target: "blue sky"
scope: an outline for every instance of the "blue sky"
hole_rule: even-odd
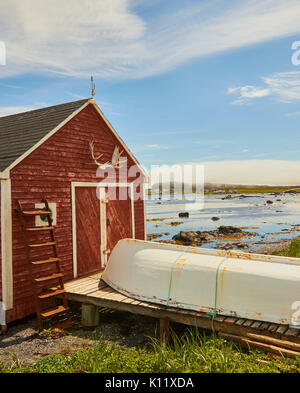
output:
[[[90,76],[93,72],[96,82],[96,100],[106,116],[144,166],[183,163],[220,163],[220,174],[226,166],[225,182],[233,178],[240,161],[248,162],[249,173],[254,166],[265,173],[265,180],[258,177],[258,182],[276,182],[269,169],[264,170],[264,164],[274,163],[272,172],[281,173],[280,183],[284,182],[292,170],[294,178],[288,181],[298,183],[300,147],[299,129],[300,113],[300,66],[292,65],[292,43],[300,40],[300,2],[295,0],[234,0],[229,2],[225,0],[76,0],[69,1],[22,0],[0,1],[0,40],[6,44],[7,64],[0,67],[0,115],[66,102],[90,96]],[[276,160],[282,171],[277,171]]]

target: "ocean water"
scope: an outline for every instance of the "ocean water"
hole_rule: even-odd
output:
[[[147,224],[147,234],[156,234],[161,235],[156,241],[163,240],[172,239],[173,236],[181,231],[201,231],[214,230],[221,226],[233,226],[241,228],[245,228],[245,231],[256,232],[258,236],[243,237],[242,242],[246,242],[252,250],[259,249],[265,242],[269,243],[276,242],[281,239],[289,239],[300,235],[300,194],[282,194],[278,195],[270,194],[247,194],[247,198],[241,198],[237,193],[231,196],[235,199],[222,200],[226,195],[209,194],[204,196],[203,205],[199,203],[196,205],[190,202],[179,199],[174,196],[172,200],[169,195],[164,195],[161,201],[157,196],[152,196],[146,202]],[[179,218],[179,213],[188,211],[190,215],[189,218]],[[208,243],[201,246],[204,247],[215,247],[217,243]],[[211,217],[218,217],[219,221],[213,221]],[[274,204],[266,204],[270,199]],[[174,222],[179,224],[172,226]]]

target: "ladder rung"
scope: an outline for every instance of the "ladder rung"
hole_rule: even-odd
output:
[[[60,290],[52,291],[47,293],[43,293],[38,296],[39,299],[44,300],[42,299],[47,299],[53,297],[58,296],[65,293],[65,290],[63,289],[58,289]]]
[[[40,314],[42,318],[47,318],[52,316],[58,314],[65,312],[69,310],[69,307],[66,307],[62,305],[57,307],[51,308],[49,309],[41,312]]]
[[[51,226],[47,226],[45,227],[29,227],[25,229],[30,232],[43,231],[52,230],[55,228]]]
[[[52,246],[56,245],[56,242],[45,242],[47,243],[34,244],[30,244],[29,247],[32,248],[37,248],[41,247]]]
[[[50,258],[46,260],[45,260],[30,262],[34,265],[42,265],[52,263],[58,262],[61,260],[58,258]]]
[[[22,211],[22,214],[28,216],[47,215],[49,215],[53,214],[51,212],[46,210],[42,210],[38,209],[38,210]]]
[[[61,273],[54,273],[56,274],[51,274],[53,275],[37,278],[35,278],[34,281],[39,282],[49,281],[50,280],[59,278],[63,277],[63,274]]]

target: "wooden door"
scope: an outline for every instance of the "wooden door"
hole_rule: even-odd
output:
[[[101,239],[100,216],[100,202],[96,193],[96,187],[75,187],[76,211],[76,230],[77,264],[77,272],[78,276],[83,276],[101,269]]]
[[[120,200],[120,187],[116,187],[116,196],[115,200],[108,199],[106,210],[107,237],[107,249],[111,252],[114,248],[118,241],[125,238],[132,238],[134,235],[133,231],[132,212],[132,202],[128,195],[128,187],[126,187],[127,196],[128,196],[126,200]],[[108,257],[110,254],[108,252]]]

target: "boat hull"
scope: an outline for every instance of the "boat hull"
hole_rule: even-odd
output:
[[[208,313],[212,315],[218,314],[288,325],[299,328],[295,306],[300,299],[300,261],[295,258],[274,257],[255,254],[220,251],[126,239],[119,242],[112,253],[102,277],[105,282],[117,291],[136,299],[178,308]]]

